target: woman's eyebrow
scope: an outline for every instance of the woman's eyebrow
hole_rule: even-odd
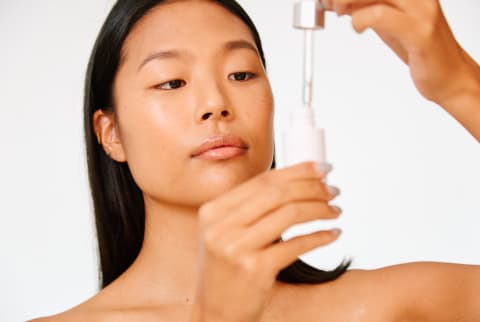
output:
[[[258,55],[258,51],[255,45],[254,45],[250,42],[246,40],[240,40],[235,40],[229,41],[225,43],[224,48],[228,51],[230,51],[238,49],[247,49],[251,50],[257,55]]]
[[[155,52],[147,56],[138,67],[137,70],[138,71],[145,65],[149,62],[154,60],[161,59],[177,59],[183,56],[188,56],[188,52],[181,50],[172,49],[170,50],[166,50]],[[246,40],[233,40],[225,43],[223,47],[226,52],[231,51],[239,49],[247,49],[253,51],[257,56],[258,54],[257,47],[250,42]]]
[[[181,56],[185,56],[188,54],[184,51],[181,51],[173,49],[169,50],[167,50],[155,52],[146,57],[142,62],[137,69],[138,72],[144,65],[153,60],[160,59],[177,59],[181,57]]]

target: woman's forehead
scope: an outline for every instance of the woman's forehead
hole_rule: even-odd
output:
[[[125,41],[122,56],[144,56],[160,49],[174,49],[194,52],[201,49],[220,49],[225,43],[242,39],[251,42],[255,45],[250,29],[241,19],[214,1],[188,1],[175,1],[162,4],[149,11],[133,28]]]

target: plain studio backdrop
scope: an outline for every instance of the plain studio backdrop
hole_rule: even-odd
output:
[[[328,13],[326,29],[316,34],[316,53],[314,101],[319,125],[326,129],[328,159],[334,166],[329,182],[341,188],[342,194],[336,202],[344,211],[341,224],[344,230],[343,238],[354,258],[353,267],[370,269],[412,261],[440,261],[480,265],[480,202],[479,193],[480,171],[480,147],[475,140],[440,108],[422,98],[412,85],[407,67],[370,31],[359,36],[352,31],[349,18]],[[1,144],[0,191],[1,236],[0,295],[0,321],[18,321],[65,310],[83,301],[97,292],[98,283],[95,233],[86,173],[85,151],[82,134],[82,93],[86,64],[96,36],[113,2],[105,0],[64,1],[0,0],[0,140]],[[277,149],[281,154],[280,137],[288,122],[289,110],[301,107],[302,52],[303,34],[292,28],[292,0],[242,0],[243,4],[259,28],[265,47],[269,74],[276,100],[276,127]],[[477,0],[446,0],[441,2],[457,39],[476,60],[480,61],[480,44],[478,40],[480,4]],[[314,266],[319,250],[314,250],[303,257]]]

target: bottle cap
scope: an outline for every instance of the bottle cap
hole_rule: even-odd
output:
[[[324,28],[325,20],[325,11],[322,5],[316,0],[303,0],[295,3],[294,8],[294,27],[300,29],[320,29]]]

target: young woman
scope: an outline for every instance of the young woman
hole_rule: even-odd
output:
[[[87,72],[85,99],[85,124],[89,171],[99,242],[102,278],[102,289],[96,296],[64,313],[35,321],[197,321],[220,322],[319,321],[480,321],[480,267],[433,263],[412,263],[372,271],[348,270],[346,262],[332,272],[318,271],[297,259],[302,253],[335,241],[340,231],[322,231],[284,241],[280,241],[280,234],[291,225],[317,219],[337,218],[341,211],[331,203],[339,190],[326,185],[323,180],[331,169],[327,166],[306,163],[280,170],[273,170],[273,101],[260,40],[254,25],[234,0],[119,0],[110,13],[98,37]],[[440,104],[480,141],[480,68],[455,42],[436,0],[383,0],[336,0],[323,3],[331,10],[352,15],[354,27],[358,32],[372,27],[409,66],[416,86],[425,97]]]

